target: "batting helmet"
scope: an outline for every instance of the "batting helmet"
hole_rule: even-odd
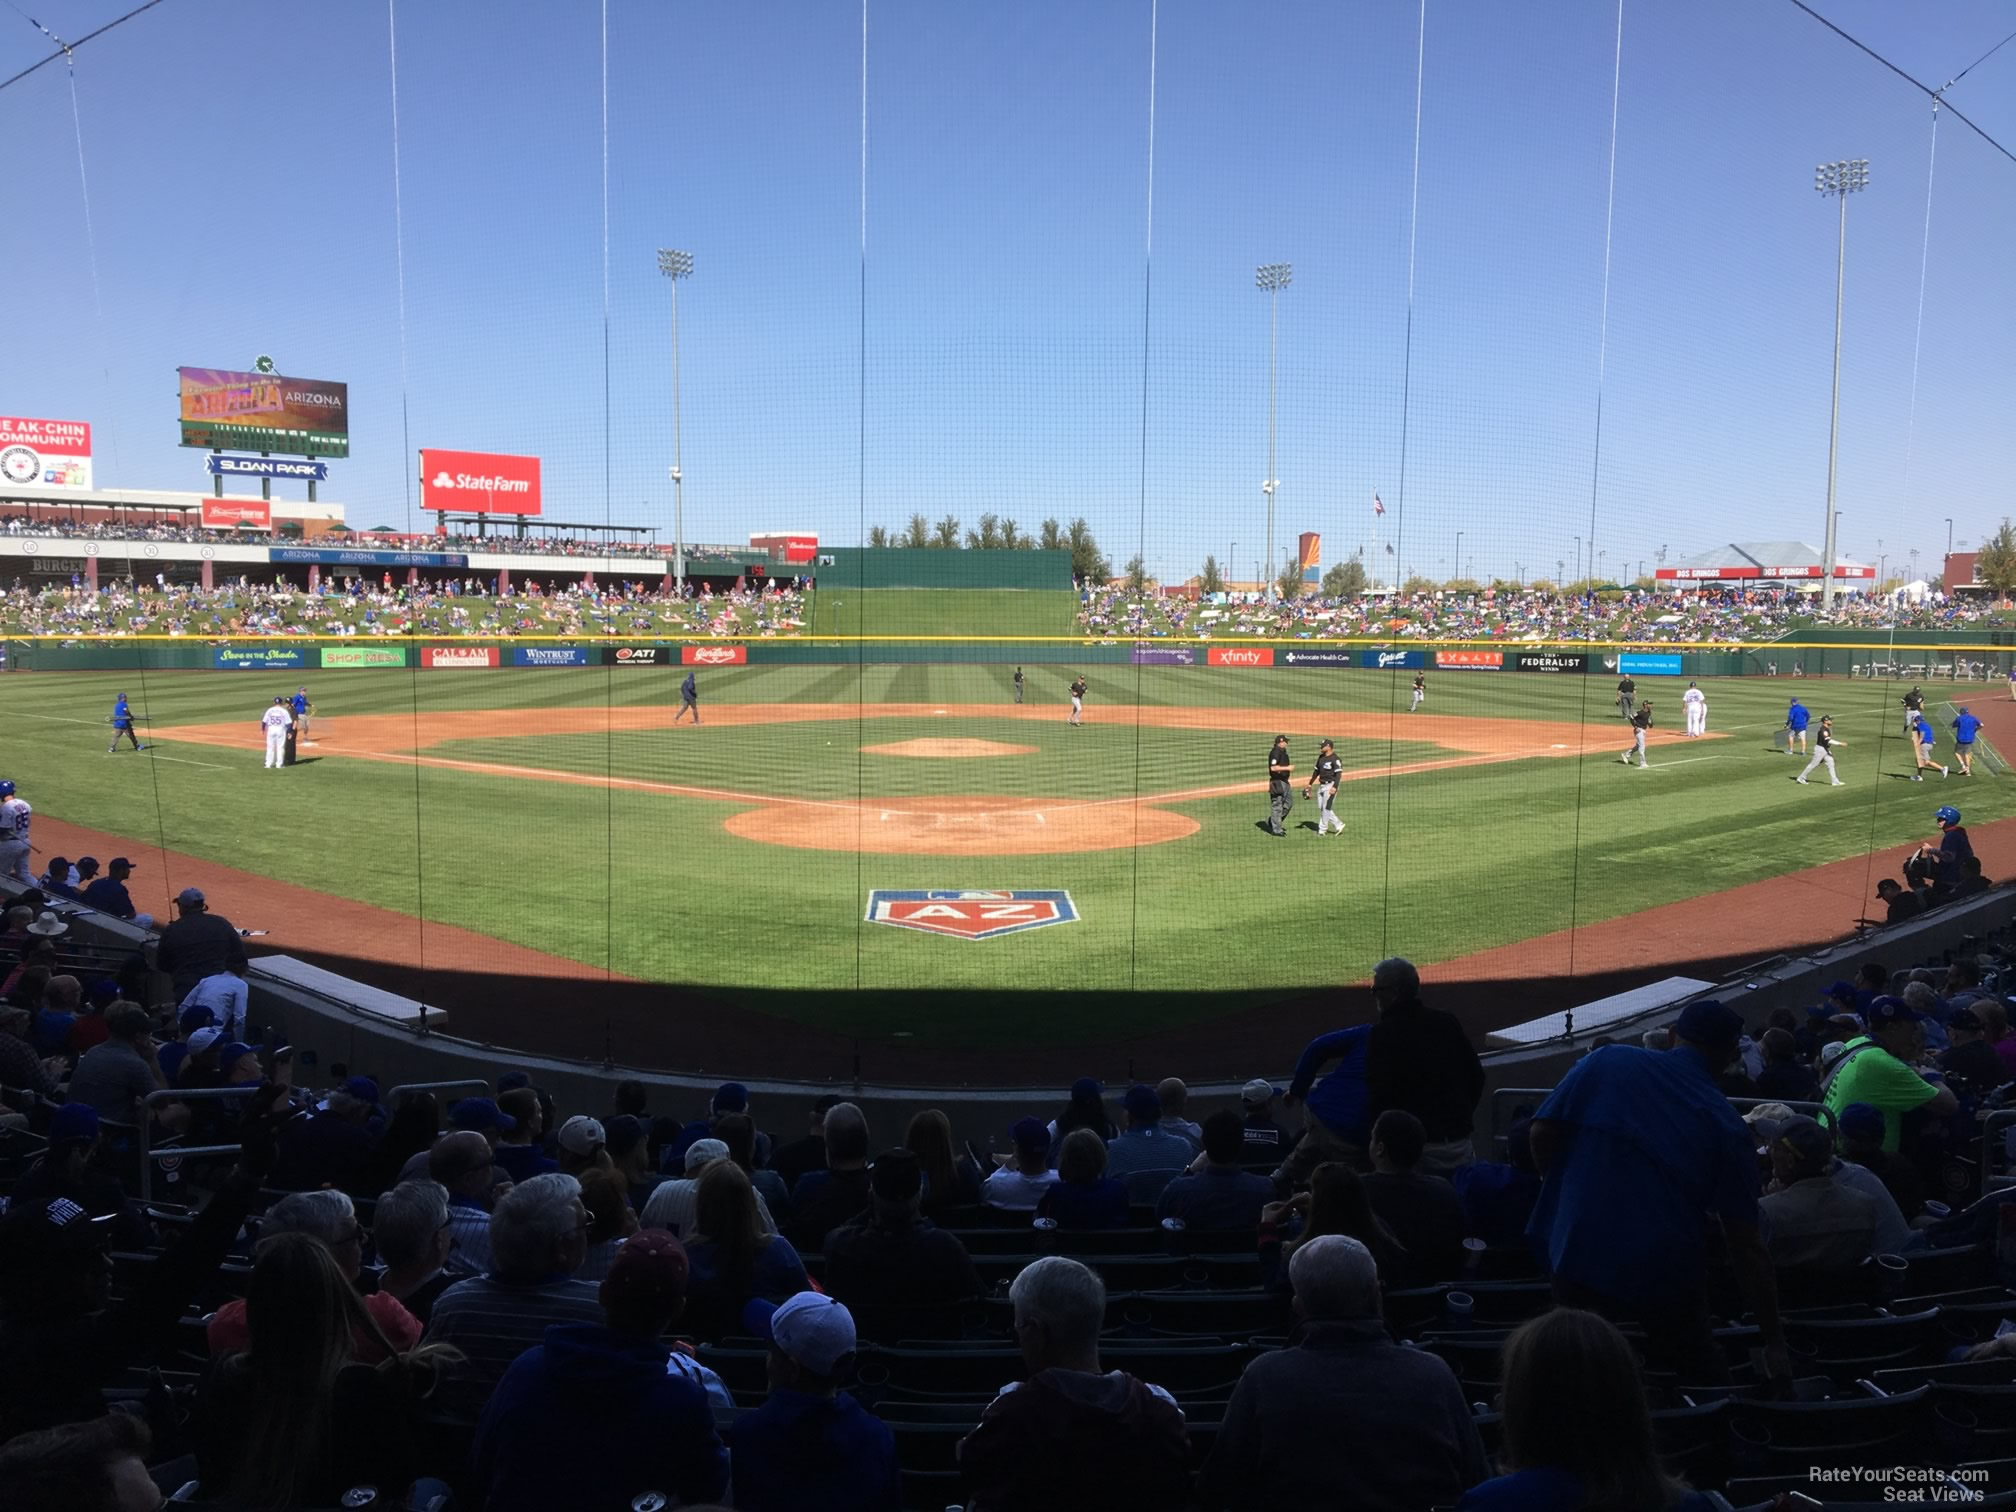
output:
[[[1961,821],[1961,814],[1956,808],[1949,806],[1943,806],[1935,811],[1934,817],[1936,821],[1943,825],[1958,825]]]
[[[0,780],[0,799],[11,797],[15,794],[16,786],[12,780]]]
[[[286,701],[285,696],[276,696],[273,700],[274,705],[283,705]]]

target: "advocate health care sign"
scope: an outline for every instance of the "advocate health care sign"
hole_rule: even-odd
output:
[[[88,422],[0,416],[0,479],[19,487],[40,486],[87,491],[92,488],[91,428]]]

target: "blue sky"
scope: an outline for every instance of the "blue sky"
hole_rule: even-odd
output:
[[[1396,538],[1409,571],[1550,574],[1592,530],[1609,576],[1733,539],[1818,538],[1824,509],[1836,214],[1810,187],[1816,161],[1868,156],[1873,186],[1850,204],[1839,494],[1843,553],[1935,571],[1947,530],[1972,543],[2006,511],[2016,463],[2016,166],[1948,117],[1940,126],[1915,423],[1909,421],[1932,112],[1924,97],[1782,0],[1626,1],[1601,466],[1594,462],[1615,4],[1429,3],[1404,477],[1402,429],[1418,7],[1393,4],[1161,4],[1155,61],[1152,264],[1149,258],[1149,4],[970,6],[871,0],[866,260],[861,264],[861,10],[842,3],[707,7],[609,0],[606,250],[601,10],[449,0],[397,5],[405,311],[403,378],[387,8],[170,0],[79,53],[77,83],[98,277],[94,292],[67,78],[54,66],[0,94],[0,164],[18,207],[0,238],[0,276],[16,295],[0,412],[94,421],[103,484],[203,488],[200,455],[175,446],[173,369],[275,356],[286,373],[350,383],[354,450],[328,490],[361,526],[422,520],[409,481],[421,445],[539,453],[552,517],[671,526],[669,308],[654,249],[688,248],[698,264],[681,297],[687,537],[702,542],[803,527],[843,544],[909,515],[1087,516],[1108,553],[1180,579],[1213,551],[1249,575],[1265,540],[1267,309],[1253,266],[1293,263],[1280,314],[1276,553],[1313,528],[1328,562]],[[1993,0],[1906,11],[1874,0],[1832,0],[1820,10],[1937,86],[2016,25]],[[1955,87],[1953,103],[2016,147],[2016,43]],[[38,0],[42,20],[74,37],[127,9],[126,0]],[[48,50],[20,16],[0,11],[0,75]]]

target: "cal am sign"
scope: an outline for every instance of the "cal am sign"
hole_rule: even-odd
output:
[[[422,508],[470,513],[534,515],[542,513],[540,458],[529,456],[421,449]]]
[[[1079,918],[1067,890],[889,890],[877,889],[870,893],[866,921],[915,931],[979,940],[1075,921]]]

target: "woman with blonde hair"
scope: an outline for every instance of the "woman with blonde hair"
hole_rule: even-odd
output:
[[[1105,1142],[1088,1126],[1069,1132],[1058,1155],[1058,1180],[1039,1199],[1038,1216],[1054,1218],[1061,1229],[1074,1230],[1126,1228],[1130,1219],[1127,1186],[1106,1176],[1107,1154]]]

